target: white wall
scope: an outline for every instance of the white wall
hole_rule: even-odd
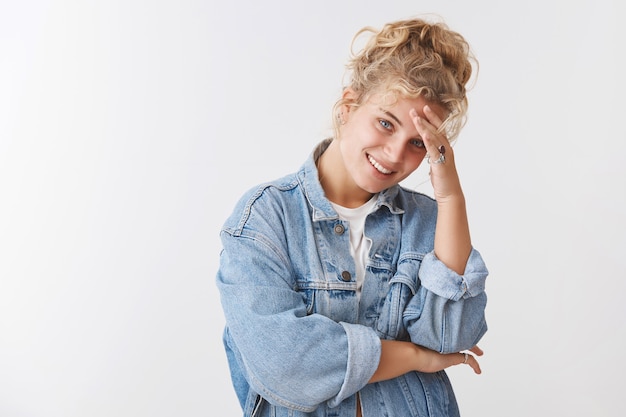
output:
[[[240,416],[230,383],[220,338],[223,320],[214,280],[220,246],[217,231],[238,197],[248,186],[297,170],[316,142],[329,133],[330,107],[339,93],[351,35],[359,28],[427,12],[437,13],[470,41],[482,66],[471,97],[470,119],[455,148],[467,197],[474,242],[490,266],[488,319],[491,327],[484,339],[483,375],[475,376],[465,367],[450,370],[464,416],[614,416],[622,413],[620,380],[626,372],[623,296],[626,292],[626,245],[623,207],[626,203],[626,136],[623,129],[624,106],[625,16],[614,0],[500,2],[496,1],[317,1],[313,2],[243,1],[36,1],[0,2],[0,415],[4,417],[145,416]],[[421,173],[407,183],[428,190]]]

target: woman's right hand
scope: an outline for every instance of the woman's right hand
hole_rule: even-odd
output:
[[[411,342],[388,340],[381,340],[381,354],[378,368],[370,380],[369,383],[391,379],[412,371],[431,373],[440,371],[455,365],[466,364],[472,368],[476,374],[481,374],[481,368],[475,356],[483,356],[483,351],[477,346],[472,347],[468,352],[446,354],[442,354],[415,344]]]
[[[417,371],[430,373],[439,371],[455,365],[465,364],[471,367],[477,375],[482,372],[476,356],[483,356],[483,351],[477,346],[472,347],[469,351],[465,352],[446,354],[442,354],[420,346],[415,345],[418,351],[416,361]]]

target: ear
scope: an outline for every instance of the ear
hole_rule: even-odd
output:
[[[342,99],[349,101],[354,101],[354,100],[357,96],[356,92],[351,88],[353,87],[345,87],[342,92]]]
[[[352,106],[350,105],[356,102],[358,96],[356,92],[350,87],[347,87],[343,90],[342,95],[343,108],[342,110],[346,111],[350,110]]]
[[[345,119],[353,109],[353,104],[357,102],[358,95],[351,87],[347,87],[343,90],[341,98],[342,104],[340,107],[340,112],[345,121]]]

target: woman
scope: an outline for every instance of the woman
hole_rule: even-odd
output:
[[[250,190],[242,197],[221,231],[223,247],[217,279],[226,320],[224,341],[234,386],[245,416],[459,416],[458,408],[445,368],[464,363],[480,374],[476,356],[483,353],[476,345],[487,329],[484,316],[486,268],[479,253],[472,247],[463,195],[450,144],[464,123],[467,109],[466,86],[472,72],[472,57],[465,39],[442,24],[412,19],[389,23],[379,32],[366,28],[356,34],[372,33],[367,45],[350,60],[351,81],[334,107],[335,136],[320,143],[298,172]],[[425,159],[429,163],[434,199],[398,185],[413,172]]]

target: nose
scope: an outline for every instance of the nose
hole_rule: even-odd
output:
[[[405,142],[399,138],[395,137],[389,139],[385,145],[384,149],[386,155],[390,162],[397,163],[402,161],[405,147]]]

